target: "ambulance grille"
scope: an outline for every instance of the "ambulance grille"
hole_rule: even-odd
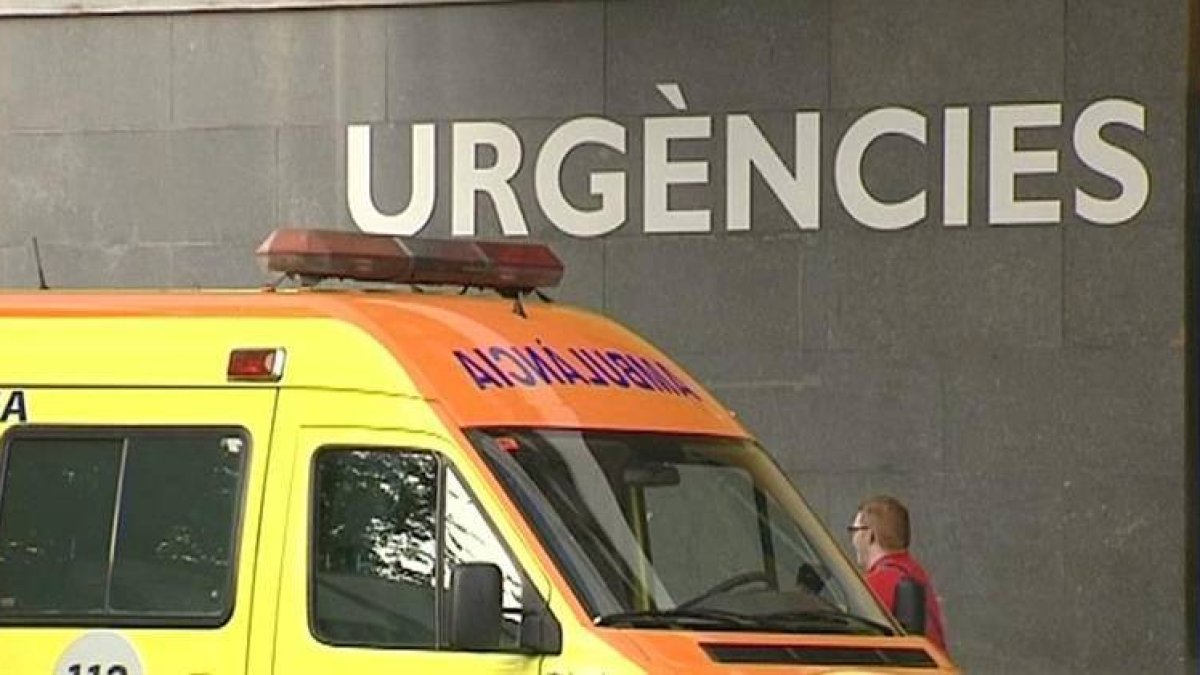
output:
[[[701,645],[712,660],[721,663],[786,665],[796,664],[830,666],[885,666],[901,668],[932,668],[938,665],[925,650],[917,648],[877,648],[865,647],[718,644],[710,643]]]

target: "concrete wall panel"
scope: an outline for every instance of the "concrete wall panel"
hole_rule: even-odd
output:
[[[1152,670],[1177,673],[1189,670],[1176,645],[1186,632],[1180,619],[1190,599],[1177,590],[1186,570],[1183,556],[1148,557],[1147,551],[1167,551],[1176,546],[1185,527],[1183,510],[1176,500],[1165,496],[1181,494],[1187,479],[1178,472],[1171,474],[1115,470],[1075,477],[1064,488],[1064,528],[1084,534],[1066,548],[1068,604],[1071,609],[1073,641],[1077,648],[1070,666],[1074,672],[1112,672],[1114,662],[1154,664]],[[1135,619],[1119,608],[1156,606],[1156,612],[1139,613]],[[1127,583],[1106,583],[1104,592],[1098,593],[1089,579],[1123,580]],[[1137,634],[1137,639],[1129,640],[1130,632]]]
[[[163,288],[171,286],[170,247],[159,245],[107,245],[102,247],[64,243],[48,243],[40,246],[44,273],[49,287],[55,289],[122,288]],[[14,273],[18,284],[23,276],[27,280],[21,285],[27,288],[36,286],[36,268],[32,263],[32,257],[18,248],[8,250],[7,256],[16,258]]]
[[[680,83],[689,111],[784,110],[821,107],[828,101],[828,4],[811,0],[772,0],[745,4],[736,0],[672,0],[649,3],[607,2],[606,110],[607,114],[676,114],[675,108],[657,90],[658,83]],[[701,53],[712,57],[696,58]]]
[[[78,163],[78,158],[70,152],[65,137],[58,134],[0,134],[0,245],[28,245],[34,235],[43,240],[66,240],[75,227],[75,219],[70,201],[66,177]]]
[[[852,0],[848,2],[832,2],[830,71],[831,105],[836,107],[889,105],[899,102],[959,103],[1057,99],[1063,96],[1064,0],[988,0],[966,3],[949,0],[926,0],[919,2]]]
[[[564,263],[565,271],[563,281],[558,288],[548,289],[546,293],[556,302],[575,305],[599,312],[605,311],[606,267],[607,253],[604,247],[597,246],[589,242],[572,242],[564,241],[553,245],[553,250]]]
[[[169,193],[175,188],[168,171],[169,134],[161,132],[107,132],[64,136],[63,144],[74,160],[65,177],[69,190],[68,204],[72,214],[65,239],[75,244],[94,243],[103,246],[118,246],[143,240],[167,244],[170,237],[157,237],[153,234],[176,219],[175,207]]]
[[[1183,273],[1182,264],[1184,235],[1177,223],[1141,222],[1134,226],[1092,233],[1069,230],[1066,234],[1063,323],[1065,340],[1074,345],[1115,347],[1150,344],[1181,351],[1184,339],[1184,318],[1177,310],[1183,303]],[[1147,241],[1148,230],[1154,230],[1153,242]]]
[[[714,381],[714,391],[766,445],[785,456],[789,470],[804,472],[937,472],[943,468],[942,427],[942,398],[938,373],[931,362],[921,363],[848,353],[819,358],[814,354],[801,354],[793,368],[777,368],[770,374],[739,383]]]
[[[829,271],[832,298],[826,303],[828,343],[831,348],[896,352],[943,350],[953,345],[995,345],[1025,347],[1053,347],[1061,344],[1061,232],[1057,227],[1009,229],[972,227],[965,231],[944,231],[930,226],[899,234],[860,231],[852,224],[833,232]]]
[[[224,243],[207,244],[179,244],[169,247],[171,285],[184,288],[256,288],[269,281],[274,281],[275,277],[262,271],[251,247],[243,243],[230,244]]]
[[[957,543],[953,565],[942,559],[935,572],[947,615],[947,629],[955,656],[964,666],[973,663],[989,673],[1117,672],[1110,669],[1078,670],[1075,634],[1065,623],[1070,613],[1068,583],[1073,577],[1063,537],[1071,534],[1062,519],[1062,485],[1018,469],[1003,470],[956,471],[949,480],[944,501],[932,516],[934,522],[942,522],[944,535]],[[1060,625],[1046,623],[1049,616],[1064,617]]]
[[[995,351],[979,350],[958,355],[946,381],[946,456],[977,471],[1019,470],[1028,472],[1031,480],[1044,480],[1040,472],[1069,469],[1081,473],[1096,471],[1178,474],[1183,464],[1176,442],[1183,432],[1182,373],[1177,356],[1157,350],[1084,350],[1068,354],[1047,350]],[[1160,497],[1182,509],[1182,495],[1164,495]]]
[[[1187,3],[1155,3],[1152,7],[1138,0],[1108,0],[1101,2],[1086,0],[1066,0],[1066,96],[1073,99],[1107,96],[1154,98],[1179,95],[1186,86],[1187,68],[1163,66],[1172,63],[1179,63],[1186,56]]]
[[[335,126],[282,127],[278,133],[278,218],[280,223],[304,226],[352,229],[353,225],[346,201],[346,183],[341,179],[345,171],[345,129]]]
[[[13,20],[0,22],[0,122],[7,129],[57,130],[155,128],[166,125],[170,117],[171,55],[169,22],[152,16],[116,19],[85,18],[69,21]]]
[[[384,118],[386,82],[385,77],[385,15],[374,12],[328,14],[313,13],[192,15],[174,18],[171,65],[173,119],[177,125],[208,127],[277,124],[315,124],[336,121],[378,121]]]
[[[799,254],[794,240],[731,240],[723,242],[692,238],[662,238],[610,242],[606,273],[609,291],[606,305],[609,313],[628,323],[658,346],[672,353],[721,353],[731,346],[749,350],[770,350],[798,348],[800,335],[797,317],[799,301]],[[672,297],[671,303],[663,303],[663,297]],[[671,265],[662,264],[668,255]],[[677,330],[686,324],[688,331]]]
[[[173,135],[168,148],[168,168],[171,186],[167,197],[174,216],[167,222],[144,224],[149,231],[139,235],[145,241],[170,241],[239,243],[255,247],[278,222],[275,207],[278,181],[276,177],[276,133],[269,129],[232,129],[181,132]]]
[[[463,8],[431,7],[392,13],[388,21],[388,120],[488,118],[598,114],[602,107],[604,4],[599,2],[480,4]]]

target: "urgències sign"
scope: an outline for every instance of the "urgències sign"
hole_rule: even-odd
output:
[[[1146,108],[1136,101],[1112,98],[1089,102],[1072,119],[1064,119],[1062,103],[1006,103],[987,106],[987,158],[971,160],[972,127],[981,126],[969,107],[945,107],[941,112],[941,142],[929,140],[930,121],[924,114],[904,107],[885,107],[865,112],[851,123],[832,150],[832,167],[822,166],[821,112],[796,111],[791,139],[769,139],[751,114],[689,115],[677,85],[658,86],[680,114],[640,119],[641,148],[630,148],[628,127],[615,120],[588,116],[563,121],[529,152],[516,130],[501,121],[449,122],[452,236],[476,237],[476,200],[481,195],[493,203],[503,236],[528,236],[526,214],[537,207],[558,230],[579,238],[599,237],[616,231],[630,220],[631,209],[638,209],[645,234],[751,231],[751,181],[758,175],[799,231],[819,230],[822,222],[822,184],[830,167],[835,195],[846,212],[861,225],[877,231],[902,230],[931,219],[930,190],[925,186],[900,199],[883,199],[866,186],[861,168],[877,139],[898,136],[921,152],[940,152],[942,165],[941,204],[935,216],[943,227],[967,227],[972,203],[972,171],[987,172],[987,225],[1059,224],[1068,208],[1082,221],[1106,227],[1131,222],[1146,205],[1152,184],[1147,167],[1135,151],[1112,140],[1105,130],[1121,127],[1141,136],[1146,130]],[[373,174],[372,128],[367,124],[347,127],[347,201],[354,223],[364,231],[394,235],[416,235],[431,221],[437,193],[437,124],[419,122],[411,126],[411,171],[407,205],[392,213],[379,209],[372,190],[390,177]],[[1021,134],[1038,129],[1070,133],[1071,142],[1062,149],[1113,188],[1097,195],[1078,184],[1057,198],[1020,198],[1017,193],[1018,178],[1059,174],[1062,158],[1058,149],[1030,147]],[[598,169],[588,172],[589,204],[573,203],[565,193],[561,170],[573,152],[594,144],[626,160],[626,170]],[[724,169],[724,213],[702,208],[672,208],[671,191],[677,187],[709,185],[713,165]],[[643,182],[641,204],[628,203],[628,165],[638,161]],[[675,150],[682,144],[725,148],[723,157],[683,158]],[[528,162],[535,173],[533,194],[520,194],[512,180]]]

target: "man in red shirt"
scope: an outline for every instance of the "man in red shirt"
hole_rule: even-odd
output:
[[[925,600],[925,636],[943,651],[947,652],[940,605],[928,574],[908,550],[910,543],[909,511],[897,500],[889,496],[874,496],[862,502],[849,529],[858,564],[866,571],[866,579],[873,592],[891,612],[895,613],[897,585],[907,577],[923,587]]]

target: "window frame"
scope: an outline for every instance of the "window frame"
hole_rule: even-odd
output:
[[[226,597],[227,601],[220,614],[208,616],[163,613],[154,615],[109,613],[99,614],[59,614],[39,616],[7,616],[0,614],[0,626],[35,627],[181,628],[215,630],[227,626],[238,608],[239,571],[253,449],[253,434],[244,426],[236,424],[138,425],[45,425],[25,424],[11,427],[0,436],[0,512],[3,511],[11,449],[14,442],[31,439],[40,440],[82,440],[127,442],[148,436],[158,438],[184,437],[193,432],[205,432],[214,435],[235,435],[243,441],[236,497],[233,504],[229,548],[230,567]]]

